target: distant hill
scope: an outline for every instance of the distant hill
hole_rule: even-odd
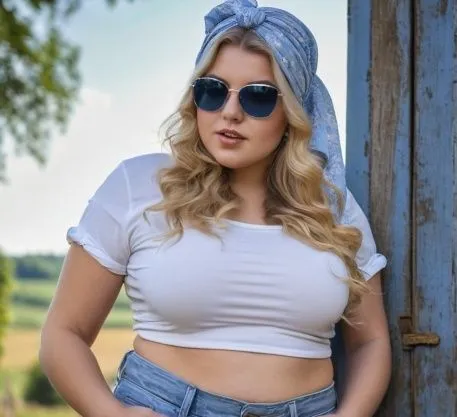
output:
[[[12,256],[11,259],[13,263],[13,271],[16,279],[21,280],[44,280],[51,279],[53,280],[58,278],[64,259],[64,255],[48,254],[41,254],[27,255],[20,256]]]

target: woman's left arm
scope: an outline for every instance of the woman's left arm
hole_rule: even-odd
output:
[[[343,322],[342,332],[347,354],[347,375],[345,375],[344,390],[341,402],[334,416],[341,417],[372,417],[378,408],[387,390],[391,373],[391,347],[386,314],[384,309],[380,274],[378,273],[367,282],[373,293],[363,295],[361,302],[350,319],[353,325]]]

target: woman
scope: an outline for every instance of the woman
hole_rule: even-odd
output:
[[[173,154],[144,155],[121,162],[92,197],[78,226],[69,230],[70,248],[62,270],[59,285],[42,332],[41,363],[53,385],[76,411],[87,417],[193,416],[197,417],[274,416],[307,417],[321,416],[362,417],[372,416],[386,391],[390,370],[390,350],[379,275],[387,260],[377,252],[367,219],[345,185],[343,164],[333,107],[325,87],[316,75],[317,49],[312,33],[296,18],[283,10],[257,7],[255,0],[229,0],[211,10],[205,18],[206,34],[191,81],[176,114],[170,120],[166,136]],[[90,349],[123,284],[131,301],[136,335],[133,348],[122,360],[113,393],[106,383]],[[337,407],[330,347],[335,323],[341,319],[348,356],[348,372],[343,395]]]

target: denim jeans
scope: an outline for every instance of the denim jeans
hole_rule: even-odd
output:
[[[113,391],[115,397],[125,405],[133,405],[147,407],[159,414],[168,417],[316,417],[330,413],[336,408],[336,394],[333,383],[328,387],[317,392],[297,397],[283,402],[265,403],[250,403],[237,400],[203,391],[189,384],[178,377],[157,366],[131,350],[125,354],[119,367],[116,381]]]

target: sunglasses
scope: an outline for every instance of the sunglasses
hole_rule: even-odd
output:
[[[264,118],[270,116],[276,105],[279,96],[283,96],[276,87],[266,84],[249,84],[238,90],[229,88],[224,82],[215,78],[207,77],[200,77],[192,84],[193,90],[194,101],[197,107],[202,110],[211,112],[220,110],[225,104],[229,96],[230,92],[237,92],[240,104],[244,112],[252,117],[259,118]]]

